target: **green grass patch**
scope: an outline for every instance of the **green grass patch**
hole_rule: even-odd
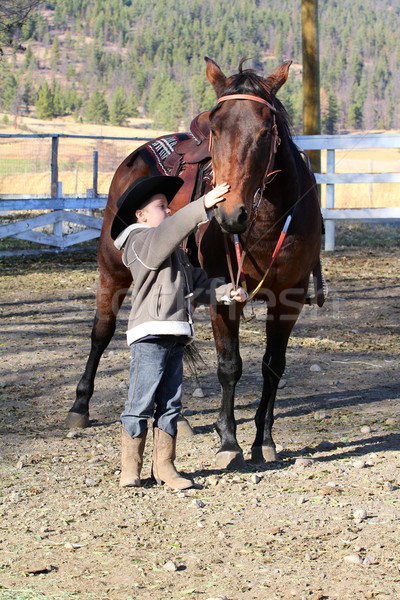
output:
[[[23,158],[4,158],[0,157],[0,175],[20,174],[36,172],[44,172],[49,171],[50,167],[50,156],[48,160],[35,159]]]
[[[0,157],[0,175],[21,174],[43,172],[50,172],[50,154],[47,158],[8,158]],[[58,166],[59,172],[66,171],[75,172],[75,170],[86,172],[92,171],[92,164],[89,160],[88,162],[71,160],[58,160]]]

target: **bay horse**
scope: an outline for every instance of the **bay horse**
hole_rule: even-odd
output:
[[[286,347],[293,327],[305,302],[311,273],[320,272],[320,254],[322,222],[315,179],[292,140],[286,112],[275,95],[288,78],[290,63],[284,63],[265,79],[251,70],[243,70],[241,62],[238,73],[227,78],[214,61],[206,57],[206,74],[217,95],[217,104],[207,116],[214,183],[227,181],[232,188],[224,201],[215,207],[213,220],[197,234],[198,260],[210,277],[235,277],[233,271],[242,272],[245,283],[256,299],[265,300],[267,308],[266,329],[267,339],[262,364],[263,383],[261,400],[255,416],[256,433],[252,448],[252,459],[257,462],[275,461],[277,457],[272,432],[277,386],[285,368]],[[110,229],[119,196],[139,177],[152,175],[139,151],[126,158],[118,168],[111,183],[98,250],[99,278],[97,294],[97,310],[91,336],[91,349],[84,373],[77,387],[76,400],[67,416],[69,427],[86,427],[89,421],[89,402],[94,389],[94,380],[100,358],[114,334],[117,313],[132,282],[131,273],[122,263],[120,251],[116,249],[110,236]],[[222,390],[222,402],[216,425],[222,444],[216,455],[216,464],[221,468],[237,468],[244,465],[243,453],[237,441],[234,408],[235,387],[242,374],[242,362],[239,351],[239,326],[243,304],[209,307],[217,354],[217,374]],[[243,255],[236,269],[231,266],[236,254],[233,236],[242,243]],[[177,197],[170,206],[176,211],[191,198]],[[316,286],[318,305],[323,303],[323,291]],[[278,238],[282,243],[278,253],[277,248]],[[273,253],[276,257],[271,265]]]

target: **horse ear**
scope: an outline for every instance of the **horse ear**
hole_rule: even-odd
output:
[[[207,64],[206,69],[206,74],[207,78],[213,87],[218,97],[221,95],[226,88],[226,77],[223,73],[220,68],[211,58],[205,57],[205,60]]]
[[[287,80],[289,72],[290,65],[292,64],[292,61],[286,61],[276,69],[274,71],[265,81],[266,85],[271,93],[275,95],[282,86]]]

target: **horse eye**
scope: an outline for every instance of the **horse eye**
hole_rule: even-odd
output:
[[[269,134],[270,133],[268,129],[264,129],[262,130],[261,130],[259,134],[259,138],[261,138],[265,139]]]
[[[215,129],[211,128],[211,132],[214,138],[215,136],[216,138],[216,134]]]

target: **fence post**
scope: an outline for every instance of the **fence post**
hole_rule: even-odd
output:
[[[58,154],[59,136],[52,136],[51,161],[51,198],[58,198],[62,196],[62,182],[58,182]],[[58,221],[53,224],[53,235],[57,237],[62,238],[63,232],[63,225],[62,221]],[[57,210],[53,210],[53,212],[57,213]]]
[[[94,197],[98,197],[98,151],[94,149],[93,154],[93,193]]]
[[[56,134],[56,136],[52,136],[51,161],[51,197],[56,199],[58,191],[58,148],[59,138]]]
[[[333,251],[335,247],[335,221],[331,219],[325,219],[325,251]],[[334,209],[334,184],[326,184],[326,209]],[[327,173],[335,173],[335,150],[327,149]]]
[[[63,234],[63,223],[62,221],[58,221],[53,224],[53,234],[57,237],[62,238]],[[58,182],[57,185],[57,193],[56,197],[60,198],[61,196],[62,198],[62,182]],[[56,213],[59,211],[55,210],[52,212]],[[63,247],[59,246],[60,249],[63,249]]]

